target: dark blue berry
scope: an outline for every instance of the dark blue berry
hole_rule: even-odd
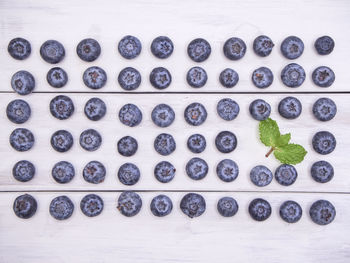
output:
[[[49,211],[52,217],[58,220],[65,220],[69,218],[70,218],[73,213],[74,209],[74,205],[70,198],[66,196],[62,195],[64,196],[59,196],[53,199],[50,204],[49,209]]]
[[[102,183],[105,179],[106,174],[106,170],[104,166],[101,162],[97,161],[91,161],[84,167],[83,172],[83,177],[85,181],[93,184],[97,184]]]
[[[311,168],[311,175],[312,177],[316,182],[323,183],[329,182],[333,177],[334,175],[334,169],[332,165],[326,161],[318,161],[313,164]]]
[[[141,43],[139,39],[133,36],[127,35],[121,39],[118,45],[118,50],[121,56],[125,58],[126,59],[132,59],[136,57],[141,53],[142,47]]]
[[[128,157],[129,157],[135,154],[138,148],[138,145],[137,140],[130,136],[125,136],[119,140],[117,144],[118,152],[122,155]]]
[[[296,119],[301,114],[302,110],[302,105],[300,101],[297,98],[293,97],[286,97],[279,102],[278,108],[279,114],[283,117],[287,119]]]
[[[106,105],[103,100],[100,99],[96,97],[89,99],[86,103],[84,108],[84,112],[87,118],[93,121],[97,121],[101,119],[105,116],[107,108]]]
[[[201,216],[205,211],[206,209],[206,204],[205,200],[202,195],[194,193],[187,193],[182,199],[180,203],[180,208],[184,214],[192,218]]]
[[[73,145],[73,137],[70,132],[69,132],[65,130],[57,130],[51,137],[51,141],[50,139],[51,145],[54,149],[55,150],[59,152],[67,152]]]
[[[227,88],[231,88],[235,86],[238,82],[239,81],[239,77],[238,73],[234,70],[229,68],[226,68],[220,73],[219,80],[222,86],[226,87]]]
[[[272,40],[267,36],[263,35],[261,35],[256,38],[255,39],[253,43],[253,49],[255,53],[259,56],[264,57],[268,56],[271,53],[274,46],[274,44]]]
[[[289,200],[287,201],[285,201],[280,207],[280,212],[279,210],[280,216],[285,222],[290,223],[295,223],[300,220],[300,219],[302,216],[302,209],[300,205],[297,202]]]
[[[153,215],[160,217],[163,217],[171,213],[173,206],[171,199],[168,196],[164,195],[158,195],[153,198],[150,205],[151,213],[152,211]]]
[[[333,134],[327,131],[322,131],[318,132],[313,136],[312,143],[314,150],[318,153],[324,155],[328,154],[334,151],[334,150],[336,146],[336,140]]]
[[[174,166],[169,162],[165,161],[161,161],[163,162],[160,162],[155,166],[154,173],[155,176],[158,181],[163,183],[167,183],[169,182],[174,178],[176,170]]]
[[[78,45],[76,49],[77,55],[84,61],[91,62],[95,60],[99,57],[101,52],[101,48],[99,44],[95,39],[88,38],[83,40],[78,44]]]
[[[327,36],[324,36],[320,37],[316,40],[314,45],[316,50],[318,54],[323,55],[327,55],[331,53],[333,51],[335,44],[334,40],[331,37]]]
[[[73,179],[75,175],[75,171],[74,166],[70,163],[66,161],[61,161],[57,163],[56,163],[53,168],[51,173],[53,178],[57,183],[64,184],[69,182]]]
[[[263,187],[269,185],[271,182],[273,178],[273,175],[271,171],[267,167],[262,165],[257,165],[259,166],[255,166],[250,172],[250,178],[253,184],[259,187]]]
[[[169,105],[165,104],[158,104],[152,111],[151,116],[153,123],[160,127],[167,127],[171,125],[175,119],[175,113],[174,111]]]
[[[15,164],[12,170],[13,177],[17,180],[21,182],[26,182],[32,180],[35,174],[35,166],[30,162],[26,160],[21,160]]]
[[[294,167],[294,166],[286,164],[282,164],[276,169],[275,174],[275,178],[278,183],[284,186],[289,186],[293,184],[296,180],[298,175],[297,171]]]
[[[164,133],[161,133],[155,138],[154,143],[154,149],[160,154],[164,156],[169,155],[176,150],[176,143],[172,135]]]
[[[16,198],[13,204],[13,209],[15,214],[20,218],[24,219],[28,219],[30,218],[36,213],[37,209],[37,202],[34,197],[28,194],[23,194],[25,195],[21,195]]]
[[[83,131],[80,136],[80,140],[79,141],[82,148],[88,151],[93,151],[97,150],[100,146],[102,142],[102,138],[100,134],[96,130],[92,129],[88,129],[84,131]]]
[[[215,144],[218,150],[223,153],[229,153],[233,151],[237,146],[237,140],[236,135],[229,131],[222,131],[217,135],[215,140]]]
[[[74,112],[75,108],[72,100],[67,96],[63,95],[61,95],[54,97],[50,102],[50,106],[49,104],[51,114],[56,118],[60,120],[64,120],[69,118]]]
[[[35,87],[35,80],[32,74],[27,71],[22,70],[17,72],[12,76],[11,81],[11,85],[12,89],[20,95],[26,95],[31,94]]]
[[[186,78],[189,85],[194,88],[199,88],[203,87],[206,83],[208,78],[207,75],[206,71],[203,68],[199,67],[193,67],[187,72],[187,76]]]
[[[217,105],[217,112],[220,117],[225,120],[228,121],[234,120],[238,115],[240,110],[239,105],[233,100],[229,98],[224,98],[219,101]]]
[[[237,177],[239,173],[239,169],[237,164],[233,160],[227,159],[223,159],[225,160],[220,161],[217,166],[216,169],[217,176],[223,181],[226,182],[230,182],[234,181]]]
[[[258,88],[265,88],[269,87],[272,83],[274,78],[273,75],[272,71],[269,68],[265,67],[260,67],[253,72],[252,77],[253,84]]]
[[[68,81],[68,76],[66,72],[62,68],[58,67],[54,67],[49,70],[47,74],[47,81],[52,87],[56,88],[60,88],[66,85]]]
[[[149,79],[150,79],[150,83],[153,84],[151,85],[157,89],[166,89],[171,84],[172,78],[171,74],[170,73],[166,68],[162,67],[159,67],[155,68],[151,71]]]
[[[132,104],[126,104],[120,109],[119,114],[119,118],[121,122],[122,123],[127,126],[132,127],[137,126],[142,120],[142,113],[138,107],[136,105]]]
[[[101,197],[95,194],[89,194],[85,196],[84,196],[81,201],[80,204],[81,212],[82,210],[83,214],[89,217],[93,217],[98,216],[102,212],[104,207],[104,203]]]
[[[313,71],[312,75],[312,79],[315,84],[316,85],[320,87],[330,87],[333,83],[335,80],[335,75],[333,71],[328,67],[324,66],[320,66]]]
[[[254,220],[259,221],[263,221],[269,218],[271,214],[271,210],[272,210],[270,205],[269,202],[261,198],[257,198],[253,200],[252,200],[249,205],[249,209],[248,210],[250,215]]]
[[[271,111],[271,107],[270,104],[265,101],[261,99],[257,99],[252,102],[249,107],[249,111],[252,117],[256,120],[261,121],[267,119],[270,115]]]
[[[233,60],[238,60],[242,58],[245,55],[246,51],[246,46],[245,42],[241,39],[236,37],[231,37],[233,38],[229,38],[224,44],[223,49],[224,54],[228,59]]]
[[[140,212],[142,205],[142,200],[140,196],[136,193],[132,191],[125,191],[120,194],[120,195],[118,199],[118,204],[117,209],[125,216],[130,217],[134,216]]]
[[[33,147],[35,140],[33,133],[29,130],[24,128],[16,128],[11,134],[9,139],[10,143],[11,146],[16,150],[22,152],[30,150]]]
[[[207,112],[205,108],[201,103],[196,103],[196,102],[187,106],[184,112],[184,117],[187,123],[193,126],[198,126],[205,122],[205,121],[207,117]]]
[[[305,72],[302,66],[299,65],[295,63],[291,63],[284,67],[281,73],[281,77],[282,81],[284,84],[285,85],[292,88],[296,88],[302,85],[305,79]]]
[[[133,185],[137,183],[139,181],[140,177],[140,171],[136,165],[132,163],[123,163],[125,164],[121,165],[118,171],[118,178],[121,183],[125,185]]]
[[[204,61],[210,56],[211,52],[211,47],[209,43],[204,39],[200,38],[198,38],[193,40],[188,44],[187,51],[188,55],[193,61],[198,62],[202,62]]]
[[[121,71],[118,76],[118,82],[121,87],[121,88],[128,91],[137,89],[140,86],[141,82],[141,75],[139,71],[132,67],[127,67],[122,70]]]
[[[295,59],[301,56],[304,50],[304,45],[303,41],[299,38],[295,36],[290,36],[285,39],[284,40],[281,45],[281,51],[284,57],[285,57],[288,59]]]
[[[86,86],[92,89],[99,89],[105,86],[105,85],[107,81],[107,75],[105,71],[102,68],[95,66],[91,67],[90,67],[84,71],[83,76],[83,81]]]
[[[173,52],[174,47],[173,43],[170,38],[169,38],[165,36],[159,36],[152,41],[151,47],[151,51],[155,57],[162,59],[168,58]]]
[[[63,60],[63,59],[65,56],[65,50],[62,44],[59,42],[55,40],[48,40],[42,44],[40,48],[40,54],[43,59],[47,62],[51,64],[56,64]]]
[[[21,38],[15,38],[11,40],[8,45],[8,51],[11,56],[15,59],[19,60],[23,60],[27,58],[28,58],[31,53],[31,47],[30,42],[25,39]]]
[[[190,136],[187,141],[187,146],[190,151],[194,153],[200,153],[204,151],[206,147],[206,140],[204,136],[200,134],[194,134]]]
[[[336,214],[336,210],[332,203],[326,200],[318,200],[311,205],[309,212],[311,218],[313,222],[319,225],[326,225],[331,223],[335,218]]]
[[[223,197],[218,201],[217,205],[217,209],[221,216],[222,215],[224,217],[230,217],[234,216],[237,212],[239,208],[238,204],[234,198],[230,197]]]
[[[328,121],[332,119],[333,119],[337,112],[337,108],[335,102],[329,98],[320,98],[314,103],[313,108],[313,113],[316,118],[321,121]]]
[[[200,180],[204,178],[207,175],[209,167],[205,160],[204,160],[200,158],[193,158],[187,162],[186,167],[186,172],[189,177],[194,180]]]
[[[30,118],[31,114],[31,109],[29,105],[26,101],[20,99],[16,99],[16,100],[11,101],[8,105],[6,109],[6,113],[9,120],[17,124],[21,124],[25,122]]]

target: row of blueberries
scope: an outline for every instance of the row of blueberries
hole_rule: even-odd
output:
[[[332,222],[335,218],[336,214],[336,210],[332,203],[326,200],[318,200],[312,204],[309,210],[309,214],[313,222],[319,225],[326,225]],[[117,209],[123,216],[130,217],[137,215],[140,211],[142,207],[142,199],[136,192],[130,191],[126,191],[121,193],[118,199]],[[206,202],[203,196],[197,193],[188,193],[181,199],[180,206],[181,211],[190,218],[199,217],[206,211]],[[71,217],[74,211],[74,204],[69,197],[62,195],[54,198],[51,202],[49,207],[49,211],[52,217],[58,220],[65,220]],[[20,218],[26,219],[30,218],[36,213],[38,205],[36,199],[28,193],[17,197],[14,202],[13,207],[14,213]],[[94,217],[100,215],[104,207],[104,203],[102,198],[95,194],[88,194],[80,201],[80,207],[83,214],[89,217]],[[257,198],[249,202],[248,211],[253,220],[260,221],[264,221],[269,218],[272,212],[272,208],[270,204],[267,200],[261,198]],[[302,218],[302,208],[296,201],[289,200],[282,203],[279,209],[280,216],[286,223],[296,223]],[[150,209],[153,215],[159,217],[163,217],[168,215],[172,212],[173,206],[172,200],[167,196],[162,194],[154,197],[150,204]],[[223,197],[217,201],[217,211],[224,217],[232,217],[238,212],[239,206],[236,200],[231,197]]]
[[[83,169],[82,174],[85,181],[94,184],[102,183],[105,179],[107,171],[104,165],[98,161],[90,161]],[[224,182],[232,182],[239,176],[239,168],[235,161],[228,159],[223,159],[216,165],[216,173],[219,179]],[[75,176],[75,168],[70,162],[64,161],[60,161],[53,166],[51,173],[52,177],[57,183],[66,184],[70,182]],[[138,167],[133,163],[128,162],[121,165],[118,170],[117,177],[122,184],[129,186],[135,185],[141,177],[141,173]],[[185,170],[188,177],[194,180],[201,180],[207,176],[209,169],[207,162],[200,158],[196,157],[191,159],[187,162]],[[325,161],[317,161],[312,166],[310,172],[313,179],[319,183],[327,183],[334,177],[334,170],[332,165]],[[36,171],[34,164],[26,160],[21,160],[16,163],[12,170],[13,177],[20,182],[28,182],[34,178]],[[259,165],[252,168],[250,172],[250,179],[253,184],[259,187],[263,187],[269,185],[273,179],[273,175],[270,169],[263,165]],[[275,171],[274,175],[276,180],[280,185],[289,186],[295,182],[298,176],[296,168],[292,165],[282,164]],[[168,183],[175,177],[176,169],[173,164],[167,161],[160,161],[154,168],[154,175],[157,180],[162,183]]]
[[[63,95],[59,95],[50,100],[49,107],[52,116],[60,120],[64,120],[70,118],[73,114],[75,110],[74,103],[70,97]],[[25,123],[31,117],[31,110],[30,105],[25,101],[20,99],[16,99],[7,104],[6,112],[8,119],[14,123],[19,124]],[[312,110],[314,117],[321,121],[328,121],[334,118],[337,112],[337,107],[334,101],[329,98],[318,98],[313,105]],[[155,106],[151,113],[151,118],[154,124],[160,127],[168,127],[175,121],[175,111],[168,105],[163,103]],[[134,104],[128,103],[121,107],[118,114],[120,122],[125,125],[131,127],[135,127],[141,123],[143,116],[142,111]],[[184,118],[187,123],[193,126],[198,126],[204,123],[207,118],[208,113],[204,105],[200,103],[195,102],[188,105],[184,111]],[[284,98],[279,102],[278,111],[281,116],[287,119],[296,119],[302,112],[302,103],[295,97],[288,96]],[[238,115],[240,111],[239,103],[229,98],[223,98],[218,102],[216,107],[217,113],[222,120],[230,121],[234,120]],[[104,101],[99,98],[95,97],[88,100],[84,107],[84,112],[87,118],[93,121],[97,121],[103,118],[107,111],[107,107]],[[269,103],[261,99],[256,99],[249,104],[249,112],[254,119],[259,121],[267,119],[271,113],[271,107]]]
[[[296,88],[302,85],[306,77],[306,73],[302,66],[295,63],[291,63],[284,67],[281,73],[281,80],[287,87]],[[35,79],[33,75],[27,71],[22,70],[15,73],[11,79],[11,86],[14,91],[21,95],[27,95],[33,92],[35,85]],[[83,82],[87,87],[95,90],[104,87],[107,81],[107,74],[101,67],[93,66],[85,70],[83,74]],[[118,82],[122,89],[129,91],[137,89],[140,86],[142,77],[139,71],[132,67],[126,67],[118,74]],[[172,75],[165,67],[156,67],[150,73],[149,78],[151,85],[155,88],[161,90],[168,88],[172,81]],[[325,88],[330,87],[335,80],[335,74],[332,69],[326,66],[319,66],[312,72],[312,79],[315,85]],[[254,85],[258,88],[264,89],[270,86],[273,82],[274,76],[271,70],[266,67],[261,67],[253,71],[251,78]],[[201,88],[207,83],[208,77],[207,72],[201,67],[196,66],[188,70],[186,77],[187,83],[194,88]],[[60,88],[66,85],[68,81],[68,74],[62,68],[54,67],[47,74],[47,81],[53,87]],[[239,76],[237,72],[230,68],[226,68],[220,73],[219,80],[222,85],[227,88],[233,88],[239,82]]]

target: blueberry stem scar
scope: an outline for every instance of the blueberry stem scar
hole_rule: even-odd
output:
[[[267,154],[265,156],[266,158],[270,156],[269,155],[275,150],[275,147],[271,147],[271,148]]]

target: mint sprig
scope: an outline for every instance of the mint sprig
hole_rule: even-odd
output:
[[[307,152],[301,145],[289,143],[292,134],[288,133],[281,136],[280,131],[276,121],[275,121],[270,118],[266,119],[267,120],[260,121],[259,126],[260,139],[263,144],[272,148],[269,151],[265,156],[268,157],[273,152],[276,159],[278,159],[281,163],[288,164],[296,164],[302,162]]]

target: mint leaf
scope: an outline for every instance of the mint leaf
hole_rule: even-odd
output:
[[[281,147],[277,147],[274,152],[274,156],[281,162],[287,164],[296,164],[302,162],[307,152],[301,145],[295,144],[288,144],[286,145]]]
[[[279,128],[276,122],[270,118],[267,119],[262,121],[260,121],[259,126],[260,139],[261,141],[264,145],[273,147],[277,146],[277,142],[280,136],[280,133]]]
[[[280,147],[284,146],[288,144],[291,138],[291,134],[290,133],[286,133],[288,134],[280,135],[281,136],[277,139],[276,144],[277,145],[275,146]]]

